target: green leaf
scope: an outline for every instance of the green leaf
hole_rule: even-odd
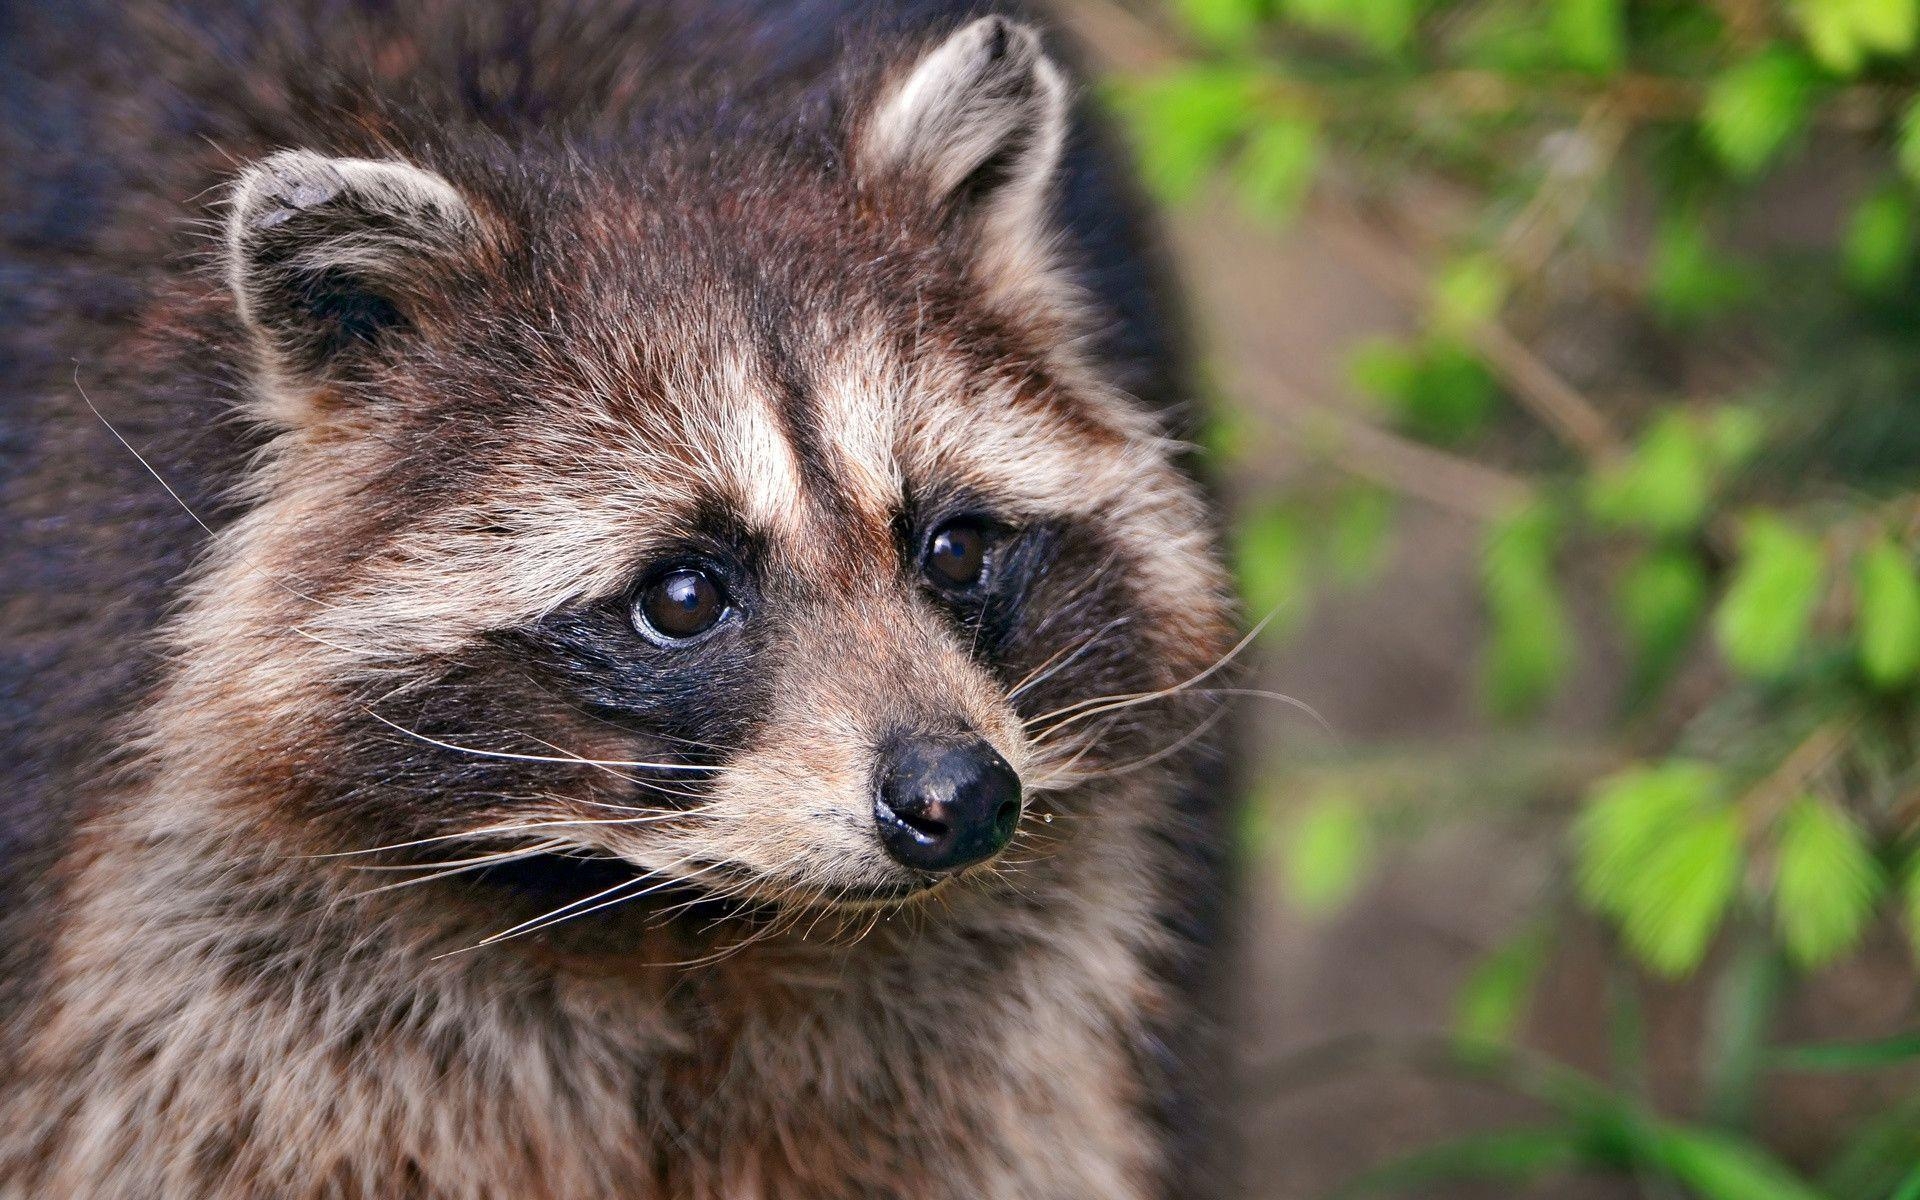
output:
[[[1764,419],[1753,409],[1736,405],[1725,405],[1714,410],[1704,423],[1706,442],[1716,466],[1721,472],[1729,472],[1746,464],[1764,443],[1767,431]]]
[[[1481,431],[1489,418],[1499,397],[1493,378],[1480,361],[1468,348],[1447,339],[1427,343],[1407,404],[1409,431],[1442,444],[1456,444]]]
[[[1535,710],[1557,687],[1567,673],[1571,657],[1569,630],[1562,602],[1550,586],[1543,584],[1537,594],[1529,598],[1508,598],[1493,605],[1493,632],[1484,666],[1486,694],[1493,711],[1505,717],[1521,717]]]
[[[1262,446],[1264,431],[1245,405],[1235,402],[1223,396],[1217,396],[1203,406],[1206,419],[1199,435],[1199,442],[1209,457],[1221,464],[1241,462],[1251,450]]]
[[[1482,959],[1466,979],[1455,999],[1454,1036],[1466,1046],[1505,1045],[1513,1040],[1536,984],[1546,964],[1552,943],[1545,930],[1535,927],[1513,938]]]
[[[1913,48],[1919,10],[1914,0],[1800,0],[1792,9],[1808,46],[1822,66],[1843,76],[1858,73],[1867,57],[1878,54],[1900,55]]]
[[[1809,50],[1820,64],[1830,70],[1843,75],[1850,75],[1857,71],[1863,59],[1862,49],[1856,39],[1848,9],[1850,0],[1800,0],[1793,10]]]
[[[1274,613],[1268,628],[1269,636],[1283,637],[1305,613],[1309,591],[1305,533],[1298,513],[1282,502],[1263,507],[1241,522],[1235,536],[1235,559],[1243,596],[1250,612],[1261,618]]]
[[[1916,1166],[1913,1170],[1904,1177],[1898,1187],[1889,1198],[1889,1200],[1920,1200],[1920,1166]]]
[[[1800,799],[1783,815],[1778,836],[1774,906],[1777,926],[1789,955],[1803,967],[1818,967],[1858,945],[1885,885],[1872,850],[1856,825],[1836,807],[1810,796]]]
[[[1657,418],[1628,459],[1595,475],[1589,483],[1588,506],[1597,518],[1612,525],[1635,527],[1662,534],[1683,534],[1697,527],[1707,511],[1713,483],[1709,449],[1694,424],[1683,411],[1667,411]]]
[[[1912,1180],[1920,1176],[1920,1098],[1909,1090],[1901,1098],[1877,1106],[1846,1123],[1834,1152],[1828,1156],[1829,1165],[1823,1172],[1821,1181],[1827,1193],[1839,1200],[1915,1200],[1901,1191]]]
[[[1653,1135],[1652,1161],[1705,1200],[1826,1200],[1819,1192],[1753,1144],[1721,1134],[1668,1127]]]
[[[1311,801],[1290,821],[1283,843],[1283,878],[1290,901],[1307,913],[1322,914],[1335,910],[1349,900],[1362,882],[1372,859],[1372,830],[1367,814],[1351,797],[1339,792],[1330,792]]]
[[[1920,4],[1913,0],[1847,0],[1844,6],[1851,16],[1856,40],[1868,50],[1887,55],[1902,55],[1914,49],[1916,35],[1920,33]]]
[[[1385,339],[1370,339],[1356,350],[1349,362],[1350,376],[1358,388],[1379,402],[1400,428],[1417,437],[1443,445],[1457,444],[1483,429],[1499,397],[1492,375],[1469,348],[1450,338],[1430,338],[1412,347]]]
[[[1351,36],[1370,48],[1383,53],[1391,53],[1405,46],[1416,25],[1419,14],[1419,0],[1283,0],[1284,11],[1302,24]]]
[[[1698,214],[1684,213],[1666,215],[1656,229],[1649,269],[1648,296],[1659,315],[1672,324],[1686,324],[1718,313],[1744,298],[1750,288],[1745,273],[1721,258],[1711,243],[1703,220]]]
[[[1250,135],[1236,162],[1236,180],[1241,201],[1251,214],[1281,224],[1294,218],[1311,185],[1318,160],[1319,132],[1314,122],[1303,117],[1275,117],[1260,124]]]
[[[1724,783],[1718,770],[1709,764],[1688,760],[1673,760],[1659,764],[1631,769],[1603,780],[1594,790],[1575,827],[1580,893],[1587,904],[1604,913],[1621,914],[1646,859],[1676,828],[1724,803]]]
[[[1468,1135],[1419,1150],[1370,1171],[1339,1192],[1344,1196],[1401,1191],[1425,1191],[1437,1184],[1468,1179],[1496,1179],[1511,1184],[1521,1184],[1581,1166],[1587,1157],[1584,1139],[1578,1131],[1555,1127],[1541,1127]]]
[[[1134,131],[1142,175],[1153,189],[1171,203],[1189,201],[1246,129],[1254,108],[1256,81],[1243,69],[1201,66],[1121,87],[1117,100],[1120,110],[1129,118]]]
[[[1741,827],[1736,813],[1725,810],[1683,825],[1666,844],[1656,847],[1643,865],[1644,876],[1633,885],[1620,919],[1622,933],[1629,947],[1647,966],[1670,977],[1692,971],[1702,960],[1738,888],[1742,864]]]
[[[1550,24],[1552,37],[1563,58],[1573,65],[1599,74],[1618,68],[1626,56],[1625,0],[1556,0],[1551,11]]]
[[[1382,568],[1391,547],[1395,509],[1393,496],[1378,487],[1358,486],[1346,490],[1335,505],[1326,534],[1329,559],[1338,581],[1348,586],[1358,586],[1376,577]]]
[[[1842,261],[1848,281],[1866,292],[1886,292],[1900,282],[1907,272],[1914,253],[1914,230],[1911,204],[1906,194],[1899,188],[1884,188],[1869,195],[1855,210],[1848,224],[1842,247]]]
[[[1635,691],[1641,693],[1666,677],[1690,643],[1708,604],[1709,584],[1706,570],[1694,552],[1671,547],[1652,551],[1633,564],[1619,579],[1616,598],[1618,615],[1635,648]]]
[[[1246,44],[1256,33],[1268,14],[1270,6],[1265,0],[1176,0],[1176,10],[1186,25],[1208,42],[1229,48]]]
[[[1722,651],[1732,666],[1750,676],[1777,676],[1791,664],[1806,642],[1811,619],[1825,584],[1825,557],[1821,544],[1772,515],[1761,513],[1750,518],[1743,532],[1740,561],[1715,617],[1715,631]]]
[[[1896,133],[1896,160],[1904,177],[1910,182],[1920,184],[1920,96],[1908,102],[1901,115]]]
[[[1706,1027],[1700,1051],[1703,1103],[1700,1115],[1714,1128],[1731,1129],[1749,1128],[1761,1088],[1769,1031],[1786,981],[1780,952],[1750,925],[1743,923],[1733,940],[1733,951],[1718,963],[1707,985]]]
[[[1432,317],[1437,329],[1451,336],[1458,337],[1497,317],[1507,295],[1508,281],[1504,268],[1489,255],[1468,255],[1454,260],[1441,269],[1434,287]]]
[[[1899,900],[1903,918],[1907,928],[1909,939],[1916,952],[1920,954],[1920,851],[1909,855],[1900,872],[1900,893]]]
[[[1857,630],[1859,661],[1868,679],[1879,688],[1892,689],[1911,684],[1920,673],[1920,584],[1911,559],[1903,550],[1883,538],[1863,552],[1857,568]]]
[[[1489,533],[1483,556],[1482,585],[1492,629],[1483,666],[1486,694],[1494,711],[1507,716],[1521,716],[1543,701],[1567,674],[1573,658],[1570,626],[1553,572],[1553,555],[1558,543],[1558,524],[1550,511],[1535,506],[1495,526]]]
[[[1808,62],[1787,48],[1776,46],[1726,71],[1710,85],[1702,109],[1701,122],[1706,141],[1735,174],[1752,176],[1768,165],[1806,122],[1815,94],[1815,76]]]
[[[1847,1072],[1904,1066],[1920,1059],[1920,1030],[1866,1041],[1809,1044],[1776,1048],[1769,1056],[1770,1063],[1780,1069],[1822,1072]]]
[[[1741,830],[1738,814],[1725,804],[1718,773],[1703,764],[1678,761],[1620,775],[1603,785],[1577,825],[1581,892],[1590,905],[1617,920],[1627,945],[1646,965],[1666,975],[1680,975],[1699,965],[1737,889],[1742,863]]]
[[[1389,337],[1372,337],[1359,341],[1347,357],[1347,375],[1350,382],[1358,391],[1396,410],[1404,406],[1406,397],[1412,389],[1419,366],[1418,356],[1411,344]]]

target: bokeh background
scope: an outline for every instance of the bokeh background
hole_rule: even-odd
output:
[[[1920,1031],[1913,966],[1920,923],[1920,774],[1914,769],[1920,666],[1920,280],[1915,271],[1920,165],[1920,0],[1062,0],[1167,218],[1195,318],[1215,414],[1207,435],[1237,519],[1236,559],[1252,613],[1274,615],[1251,652],[1247,727],[1252,754],[1234,1046],[1249,1194],[1920,1200]]]

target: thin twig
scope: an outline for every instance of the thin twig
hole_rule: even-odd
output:
[[[1623,443],[1599,409],[1499,323],[1487,320],[1468,332],[1473,345],[1523,406],[1571,445],[1591,459],[1608,462],[1622,453]],[[1323,203],[1315,206],[1314,223],[1337,239],[1347,257],[1379,283],[1417,306],[1428,300],[1430,273],[1413,250],[1395,250],[1395,245],[1424,240],[1400,212],[1382,215],[1394,228],[1385,231],[1365,223],[1351,203]]]
[[[1479,521],[1494,520],[1511,514],[1534,491],[1531,485],[1522,478],[1396,435],[1327,405],[1288,405],[1278,409],[1310,450],[1348,472],[1404,495]]]
[[[1803,792],[1809,780],[1826,766],[1848,745],[1856,723],[1853,718],[1841,718],[1828,721],[1818,726],[1789,753],[1772,772],[1748,790],[1740,799],[1739,806],[1757,826],[1771,823],[1787,806]]]

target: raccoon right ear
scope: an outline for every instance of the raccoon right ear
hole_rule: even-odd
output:
[[[232,191],[226,234],[229,282],[242,319],[257,338],[280,384],[312,390],[362,370],[410,326],[410,301],[424,268],[469,242],[476,222],[461,195],[440,175],[400,162],[331,157],[303,150],[278,152],[243,171]]]
[[[1004,17],[987,15],[961,28],[922,58],[906,76],[891,87],[860,128],[855,159],[864,174],[881,177],[907,176],[932,193],[929,198],[951,210],[979,214],[990,227],[988,232],[1033,241],[1044,222],[1046,200],[1066,136],[1069,97],[1065,76],[1044,50],[1035,29]]]

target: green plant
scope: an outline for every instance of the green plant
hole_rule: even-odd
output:
[[[1466,1173],[1522,1178],[1575,1169],[1626,1172],[1712,1199],[1920,1200],[1920,1098],[1844,1129],[1816,1181],[1776,1161],[1745,1121],[1763,1079],[1779,1071],[1865,1072],[1920,1058],[1918,1039],[1788,1050],[1773,1045],[1772,1012],[1811,974],[1858,950],[1875,920],[1902,920],[1920,944],[1920,374],[1920,276],[1914,267],[1920,183],[1920,0],[1174,0],[1132,9],[1165,65],[1114,84],[1151,184],[1175,203],[1224,187],[1252,217],[1280,225],[1307,211],[1317,232],[1364,246],[1357,258],[1418,317],[1414,334],[1357,346],[1351,381],[1372,407],[1361,439],[1349,415],[1295,429],[1323,464],[1247,501],[1239,558],[1255,611],[1282,610],[1275,637],[1296,626],[1318,595],[1362,581],[1386,556],[1395,504],[1444,502],[1482,522],[1483,692],[1489,710],[1525,729],[1578,673],[1596,638],[1625,652],[1618,720],[1605,752],[1571,782],[1569,903],[1543,898],[1540,919],[1474,974],[1461,998],[1462,1043],[1503,1061],[1557,925],[1581,912],[1617,931],[1621,960],[1704,988],[1717,1015],[1698,1120],[1661,1117],[1630,1088],[1555,1069],[1528,1077],[1555,1120],[1434,1149],[1358,1185],[1399,1188]],[[1298,896],[1311,905],[1335,904],[1355,887],[1379,833],[1407,816],[1373,763],[1324,763],[1284,856]],[[1617,316],[1668,365],[1571,379],[1531,346],[1528,332],[1565,324],[1568,298]],[[1769,234],[1782,177],[1820,175],[1829,236],[1794,241]],[[1525,804],[1543,785],[1517,768],[1477,792]],[[1608,595],[1600,615],[1575,615],[1574,588]]]

